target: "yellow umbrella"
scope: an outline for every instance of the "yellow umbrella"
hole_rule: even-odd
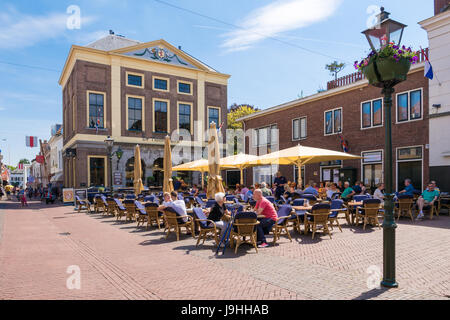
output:
[[[134,181],[133,179],[135,195],[139,195],[141,193],[144,188],[141,177],[142,175],[141,160],[140,153],[140,149],[139,145],[136,145],[135,149],[134,162]]]
[[[173,185],[172,172],[172,161],[171,156],[170,137],[166,136],[165,140],[164,151],[164,175],[163,192],[172,192],[174,189]]]
[[[217,130],[216,125],[213,121],[210,126],[209,132],[208,153],[209,174],[208,178],[207,191],[207,195],[209,199],[214,199],[215,194],[220,192],[224,192],[224,188],[222,182],[222,178],[220,175],[220,151]]]
[[[236,168],[240,170],[240,184],[242,185],[244,184],[243,179],[243,169],[253,166],[259,165],[254,163],[258,160],[258,156],[251,155],[240,153],[241,154],[231,156],[224,158],[221,159],[220,162],[221,167],[234,168]]]
[[[209,164],[207,159],[200,159],[194,161],[176,166],[171,169],[174,171],[197,171],[201,172],[202,176],[201,181],[202,188],[204,187],[204,183],[203,178],[205,172],[209,172]],[[232,169],[236,167],[230,166],[222,166],[222,164],[220,165],[221,169]]]
[[[267,165],[271,164],[286,165],[296,165],[298,168],[298,185],[302,186],[301,171],[302,165],[337,160],[350,160],[361,159],[362,157],[340,152],[330,150],[296,145],[298,146],[274,152],[260,157],[256,160],[249,163],[253,165]]]

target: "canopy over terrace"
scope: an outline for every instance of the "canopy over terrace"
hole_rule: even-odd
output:
[[[259,157],[254,155],[250,155],[241,153],[239,154],[220,159],[220,164],[221,168],[234,169],[236,169],[235,168],[240,170],[240,184],[242,185],[244,184],[243,179],[243,169],[253,166],[256,166],[260,164],[251,164],[258,160]]]
[[[298,145],[297,146],[285,149],[262,156],[246,164],[254,166],[259,165],[271,165],[275,164],[282,165],[296,165],[298,169],[298,185],[302,186],[301,169],[303,165],[328,161],[339,160],[350,160],[361,159],[362,157],[336,151]]]

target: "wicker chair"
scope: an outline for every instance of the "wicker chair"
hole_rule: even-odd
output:
[[[134,200],[130,199],[127,199],[123,201],[123,204],[126,210],[126,221],[130,220],[131,221],[136,221],[136,206]]]
[[[139,227],[141,225],[143,226],[146,221],[147,223],[147,230],[148,228],[148,215],[144,206],[139,200],[135,200],[136,214],[137,227]]]
[[[106,209],[106,207],[102,199],[101,199],[100,195],[96,195],[94,199],[94,209],[95,213],[99,213],[101,209],[104,212]]]
[[[440,196],[439,196],[433,205],[428,204],[424,205],[423,210],[425,214],[425,210],[426,211],[428,212],[430,216],[430,221],[431,219],[432,221],[434,213],[438,218],[440,209],[439,211]]]
[[[145,209],[147,213],[147,230],[149,226],[153,226],[155,223],[160,231],[162,220],[163,222],[163,218],[158,210],[158,206],[157,204],[152,202],[149,202],[145,204]]]
[[[359,220],[363,218],[364,224],[363,230],[364,229],[365,231],[365,228],[368,222],[374,221],[380,230],[381,229],[378,218],[378,214],[380,209],[381,200],[377,199],[367,199],[363,201],[363,206],[364,207],[357,209],[355,217],[355,225],[358,226],[359,224]]]
[[[256,227],[259,223],[257,220],[257,215],[253,212],[242,212],[237,214],[236,214],[232,229],[230,233],[230,246],[232,249],[235,245],[235,253],[236,255],[239,246],[244,243],[248,243],[254,246],[254,247],[258,253],[256,240],[257,238],[257,231]],[[246,240],[247,236],[250,240]]]
[[[323,230],[332,238],[329,228],[328,229],[330,211],[331,207],[329,204],[317,204],[312,207],[312,213],[307,215],[304,220],[305,222],[305,233],[306,235],[312,225],[312,239],[314,239],[315,234],[319,225],[323,226]]]
[[[186,228],[186,231],[191,233],[192,237],[195,239],[194,221],[192,217],[187,215],[186,216],[180,215],[171,207],[168,207],[163,210],[166,227],[167,231],[166,238],[167,239],[172,229],[176,233],[177,241],[179,241],[179,236],[181,232],[181,228]],[[187,218],[187,221],[183,220]]]
[[[318,203],[317,197],[312,194],[304,194],[300,197],[303,199],[309,200],[308,201],[311,206],[313,206]]]
[[[301,225],[304,224],[305,211],[299,210],[295,210],[295,214],[292,215],[289,219],[288,225],[291,222],[293,227],[300,235],[301,233]],[[305,206],[307,201],[305,200],[307,199],[300,199],[300,198],[293,200],[292,206],[294,207]]]
[[[198,246],[201,240],[203,240],[202,244],[204,244],[206,239],[209,235],[213,236],[215,241],[216,245],[219,245],[219,241],[220,229],[217,229],[215,222],[206,218],[202,208],[194,208],[193,213],[195,217],[195,221],[197,222],[200,227],[200,231],[196,246]]]
[[[120,200],[116,198],[114,198],[116,213],[116,220],[120,220],[122,216],[124,216],[126,213],[126,208],[125,208]]]
[[[76,196],[76,205],[78,209],[78,212],[81,212],[81,210],[87,210],[88,213],[91,213],[90,205],[91,205],[89,201],[87,199],[83,200],[78,196]]]
[[[412,195],[399,195],[398,198],[398,207],[395,207],[395,211],[398,215],[397,220],[398,221],[400,217],[403,213],[407,213],[410,217],[412,222],[414,222],[413,214],[412,213],[412,209],[414,204],[413,197]]]
[[[348,211],[345,207],[344,202],[344,201],[340,199],[335,199],[337,200],[332,200],[330,208],[331,213],[328,219],[329,219],[331,229],[333,230],[333,224],[336,223],[336,224],[342,233],[342,229],[339,222],[339,212],[343,212],[347,215]]]
[[[290,216],[291,218],[292,212],[292,207],[289,205],[281,205],[279,208],[278,213],[278,217],[276,222],[273,226],[272,228],[273,236],[273,245],[275,245],[277,240],[280,239],[281,234],[282,235],[286,235],[292,243],[292,239],[288,229],[288,224]]]
[[[116,214],[116,203],[113,198],[108,198],[106,199],[107,205],[107,214],[110,215],[115,216]]]

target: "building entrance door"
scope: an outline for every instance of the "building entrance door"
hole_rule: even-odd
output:
[[[409,162],[398,162],[398,191],[405,189],[404,182],[405,179],[411,179],[413,187],[418,190],[422,190],[422,161],[413,161]]]

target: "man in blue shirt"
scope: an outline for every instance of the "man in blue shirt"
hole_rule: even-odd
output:
[[[306,194],[312,194],[317,197],[318,196],[318,192],[313,186],[314,182],[312,181],[310,181],[309,184],[309,186],[305,189],[303,193]]]
[[[414,195],[414,190],[415,190],[411,182],[411,179],[405,179],[404,183],[406,188],[398,193],[412,196]]]

